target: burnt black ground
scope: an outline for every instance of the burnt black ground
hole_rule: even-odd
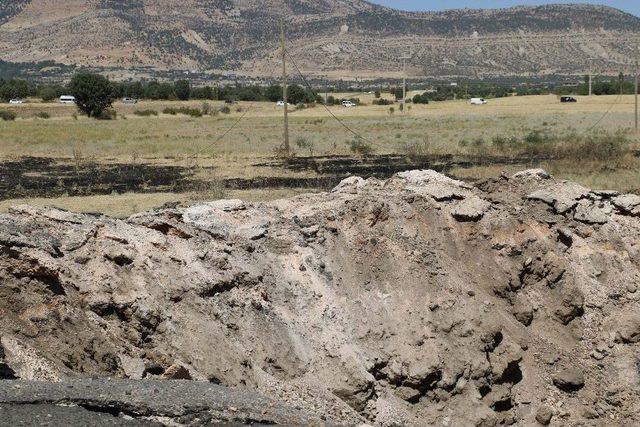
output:
[[[181,193],[200,190],[209,186],[208,182],[194,178],[194,170],[183,166],[156,165],[145,163],[102,163],[86,162],[76,165],[66,159],[27,157],[0,163],[0,200],[21,198],[106,195],[130,192],[137,193],[151,193],[160,192]],[[455,168],[465,168],[484,165],[530,165],[543,159],[533,159],[498,157],[493,158],[455,157],[448,155],[430,156],[375,155],[366,157],[335,156],[297,157],[285,161],[275,158],[269,161],[252,165],[258,169],[280,168],[294,172],[310,172],[317,176],[304,177],[296,176],[289,177],[263,175],[248,179],[238,178],[226,178],[219,183],[226,189],[241,190],[279,188],[295,188],[329,190],[342,180],[353,175],[386,179],[396,173],[416,169],[430,169],[446,173]],[[205,167],[198,170],[213,170]]]

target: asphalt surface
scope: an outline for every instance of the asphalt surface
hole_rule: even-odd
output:
[[[319,418],[269,399],[253,391],[192,381],[175,381],[86,379],[57,383],[47,383],[16,380],[0,381],[0,426],[136,426],[185,425],[205,425],[216,423],[231,425],[249,424],[254,425],[280,424],[289,425],[318,425],[323,424]]]

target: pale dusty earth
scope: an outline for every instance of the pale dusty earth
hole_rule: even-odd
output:
[[[95,425],[193,425],[219,422],[338,425],[494,426],[498,425],[625,426],[640,424],[640,197],[590,189],[553,178],[540,169],[505,175],[471,186],[431,171],[403,172],[386,181],[350,177],[331,192],[256,204],[227,200],[187,207],[170,205],[123,220],[20,205],[0,217],[0,377],[0,419],[9,420],[94,420]]]

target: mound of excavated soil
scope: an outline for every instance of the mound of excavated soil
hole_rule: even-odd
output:
[[[101,216],[80,215],[57,210],[18,207],[0,218],[0,374],[6,378],[52,381],[91,376],[127,378],[206,381],[226,386],[252,389],[289,408],[330,423],[396,425],[593,425],[632,425],[640,423],[640,196],[595,191],[549,177],[544,171],[534,170],[496,179],[472,187],[431,171],[405,172],[385,181],[349,178],[332,192],[252,205],[237,201],[221,201],[185,208],[165,208],[121,221]],[[125,413],[128,419],[150,415],[131,406]],[[19,396],[0,393],[0,404],[15,403]],[[58,400],[32,403],[74,402],[72,397],[59,396]]]

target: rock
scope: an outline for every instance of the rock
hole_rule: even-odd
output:
[[[569,288],[571,289],[563,290],[562,297],[559,307],[555,311],[556,316],[566,325],[576,318],[582,316],[584,312],[584,297],[578,289],[574,288]]]
[[[177,380],[193,380],[192,376],[189,370],[185,367],[179,364],[175,364],[164,370],[166,371],[162,374],[162,378],[166,379]]]
[[[640,315],[633,313],[634,314],[629,314],[617,320],[617,328],[615,340],[616,342],[626,344],[634,344],[640,342]]]
[[[471,196],[458,203],[452,211],[452,214],[455,219],[462,222],[474,222],[480,220],[485,214],[490,207],[490,203],[476,196]]]
[[[578,221],[583,222],[589,224],[604,224],[609,221],[609,217],[605,211],[601,208],[597,207],[594,203],[587,201],[580,201],[575,209],[574,218]]]
[[[121,366],[124,372],[126,377],[132,379],[142,379],[144,375],[145,371],[145,366],[144,361],[140,358],[131,357],[123,354],[119,356]]]
[[[542,425],[546,425],[545,426],[550,424],[553,417],[553,413],[552,409],[547,406],[543,406],[538,409],[535,417],[537,422]]]
[[[358,189],[362,188],[366,185],[366,181],[360,177],[353,176],[345,179],[340,182],[332,191],[336,193],[344,193],[357,194]]]
[[[640,206],[640,196],[632,194],[626,194],[612,198],[612,204],[622,212],[622,213],[627,214],[637,213]]]
[[[559,389],[565,392],[575,392],[581,389],[585,386],[585,380],[582,371],[576,368],[567,368],[557,373],[553,378],[553,384]]]
[[[577,206],[579,200],[588,196],[591,190],[574,183],[556,183],[548,188],[535,191],[527,196],[528,200],[541,201],[553,207],[555,212],[559,214],[565,214]]]
[[[530,169],[528,170],[521,171],[512,175],[511,179],[537,179],[546,180],[551,178],[551,175],[543,169]]]

